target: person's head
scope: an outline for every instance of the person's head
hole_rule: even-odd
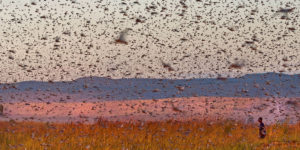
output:
[[[259,121],[261,123],[263,119],[261,118],[263,117],[259,117],[258,119],[258,123]]]

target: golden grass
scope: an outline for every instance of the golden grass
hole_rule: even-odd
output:
[[[213,149],[211,150],[220,149],[236,150],[243,149],[300,149],[300,123],[294,125],[278,124],[267,126],[267,137],[263,139],[258,138],[258,127],[255,125],[249,125],[228,121],[216,123],[209,123],[205,121],[187,121],[183,122],[173,121],[151,122],[135,122],[131,123],[119,122],[112,122],[103,120],[99,120],[99,122],[94,124],[71,123],[59,124],[32,122],[0,122],[0,150],[17,149],[24,150],[53,149],[64,150],[105,149],[109,150],[114,149],[127,149],[140,150],[149,149],[153,150],[160,149]]]

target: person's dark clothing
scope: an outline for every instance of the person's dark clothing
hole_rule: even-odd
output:
[[[259,126],[259,132],[260,138],[264,138],[266,135],[266,131],[264,123],[261,122]]]

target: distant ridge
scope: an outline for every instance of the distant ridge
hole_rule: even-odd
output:
[[[153,99],[177,97],[205,96],[224,97],[300,97],[300,74],[292,75],[273,73],[262,73],[260,74],[250,74],[237,78],[210,78],[188,79],[145,79],[141,78],[119,79],[114,79],[99,77],[85,77],[72,81],[52,82],[30,81],[20,82],[12,84],[0,84],[0,95],[2,95],[2,99],[8,100],[11,95],[17,96],[20,93],[44,92],[71,95],[78,94],[77,98],[84,99],[92,98],[102,100],[119,100],[142,99]],[[33,100],[34,99],[41,95],[36,94],[38,96],[31,95]]]

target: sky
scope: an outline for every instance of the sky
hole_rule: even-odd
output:
[[[247,74],[269,72],[281,72],[289,74],[300,74],[300,68],[300,0],[242,0],[238,1],[232,0],[136,0],[123,1],[119,0],[60,0],[2,0],[0,7],[0,83],[6,83],[35,80],[40,81],[69,81],[82,77],[93,76],[115,78],[154,78],[175,79],[229,77],[237,77]],[[294,8],[291,12],[285,13],[277,12],[281,9],[289,9]],[[125,35],[121,42],[117,42],[121,34]]]

